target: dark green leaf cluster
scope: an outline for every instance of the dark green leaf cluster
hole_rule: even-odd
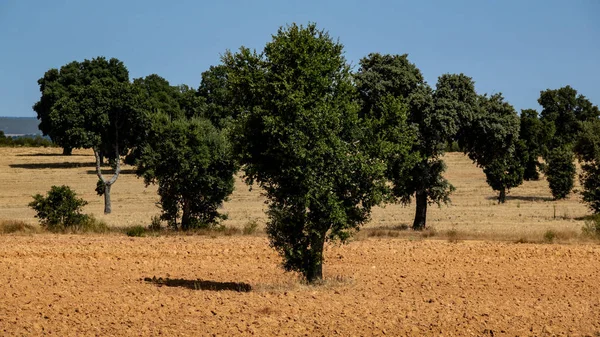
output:
[[[74,61],[58,69],[51,69],[37,82],[40,86],[41,98],[33,107],[37,114],[40,121],[40,130],[57,144],[66,148],[90,148],[95,147],[108,149],[113,153],[115,142],[115,134],[119,129],[134,130],[135,109],[141,105],[135,101],[135,93],[130,87],[128,70],[121,61],[113,58],[109,60],[99,57],[94,59],[81,62]],[[131,141],[123,131],[119,140],[122,151],[126,151]]]
[[[552,194],[555,199],[561,199],[566,198],[573,188],[574,184],[574,179],[576,172],[576,168],[574,162],[574,155],[572,149],[567,146],[562,146],[551,150],[546,157],[547,167],[545,172],[547,177]]]
[[[569,86],[554,90],[549,89],[541,92],[538,102],[542,107],[541,120],[545,124],[546,140],[543,153],[547,166],[545,171],[553,196],[557,199],[565,198],[570,192],[573,187],[576,172],[565,162],[570,157],[572,161],[574,157],[572,149],[582,130],[583,122],[599,120],[600,114],[598,107],[594,105],[584,96],[578,94],[576,90]],[[559,167],[551,167],[556,164]],[[568,178],[566,174],[572,174]]]
[[[519,140],[520,120],[513,106],[504,101],[504,97],[500,94],[495,94],[491,96],[483,95],[478,97],[478,111],[464,128],[459,139],[461,146],[471,159],[479,166],[483,168],[488,184],[499,193],[498,199],[502,204],[505,200],[506,192],[512,188],[519,186],[523,182],[524,169],[522,163],[522,157],[525,152],[525,143]]]
[[[583,199],[595,213],[600,213],[600,120],[595,120],[586,122],[581,125],[582,129],[574,149],[581,163],[582,170],[580,177],[583,189],[582,193]]]
[[[409,61],[407,55],[382,55],[374,52],[360,61],[360,68],[355,76],[361,107],[361,117],[368,121],[373,120],[370,138],[384,141],[391,144],[397,143],[401,148],[394,150],[398,156],[392,156],[381,151],[370,151],[372,155],[381,159],[387,164],[386,177],[392,184],[392,197],[407,204],[416,195],[417,199],[417,210],[413,229],[424,229],[427,203],[449,203],[449,195],[455,188],[442,176],[446,166],[441,159],[448,143],[452,142],[461,129],[462,125],[473,118],[477,97],[472,80],[468,76],[447,74],[440,76],[435,90],[431,89],[424,79],[419,69]],[[394,111],[390,102],[397,105],[403,105],[406,112],[406,119],[389,120],[389,113]],[[410,149],[403,148],[409,143]]]
[[[188,119],[184,118],[172,120],[167,114],[156,114],[153,118],[151,129],[138,161],[138,174],[142,176],[146,184],[157,183],[163,213],[162,217],[173,228],[188,229],[215,225],[225,216],[218,213],[218,208],[233,191],[234,175],[238,168],[233,156],[231,146],[224,133],[215,128],[208,120],[199,118]],[[179,226],[177,219],[181,219]]]
[[[67,229],[76,229],[87,221],[87,216],[81,213],[82,207],[88,203],[81,198],[77,198],[76,193],[67,186],[52,186],[50,190],[45,197],[39,194],[34,195],[33,200],[29,205],[32,209],[36,211],[36,217],[40,219],[40,223],[43,228],[52,231],[63,231]]]
[[[547,131],[547,126],[539,118],[537,111],[532,109],[525,109],[521,111],[520,120],[520,130],[519,137],[522,143],[522,146],[519,152],[523,167],[524,167],[524,180],[539,180],[539,172],[542,166],[539,160],[543,153],[542,151],[544,146],[548,141],[548,135],[551,133]]]

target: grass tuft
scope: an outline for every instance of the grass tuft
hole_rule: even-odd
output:
[[[39,231],[39,227],[28,224],[23,221],[15,220],[2,220],[0,223],[0,234],[26,233],[35,233]]]
[[[135,225],[137,226],[132,226],[125,229],[125,234],[130,237],[141,237],[145,236],[146,232],[146,230],[143,226],[139,225]]]

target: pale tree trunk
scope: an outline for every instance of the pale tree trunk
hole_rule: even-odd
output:
[[[116,167],[115,172],[112,177],[108,180],[102,175],[101,168],[101,158],[99,153],[96,148],[93,149],[96,161],[96,172],[98,177],[104,185],[105,190],[104,193],[104,199],[105,203],[104,214],[110,214],[112,210],[111,207],[111,203],[110,194],[112,185],[116,182],[120,172],[120,158],[119,153],[118,146],[119,145],[115,146],[116,156]]]

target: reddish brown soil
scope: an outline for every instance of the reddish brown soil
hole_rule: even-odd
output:
[[[293,275],[282,271],[277,257],[264,237],[209,237],[205,236],[134,238],[113,235],[89,236],[40,234],[31,236],[0,236],[0,335],[111,336],[139,335],[192,336],[216,335],[301,336],[444,335],[489,336],[598,335],[600,331],[600,245],[538,245],[475,241],[454,243],[438,240],[367,239],[342,246],[331,246],[326,250],[326,284],[315,287],[299,284]],[[163,278],[161,285],[143,280],[152,277]],[[246,286],[242,282],[253,288],[248,292],[238,292]],[[234,289],[217,291],[201,288]]]

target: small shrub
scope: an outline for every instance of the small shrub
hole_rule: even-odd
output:
[[[547,230],[544,234],[544,242],[549,243],[553,243],[556,238],[557,238],[557,234],[555,231],[551,230]]]
[[[452,230],[448,230],[447,233],[448,242],[453,243],[458,243],[460,240],[458,231],[455,229],[450,229]]]
[[[405,231],[411,228],[409,225],[405,224],[401,224],[401,225],[396,226],[392,229],[400,230],[401,231]]]
[[[586,220],[584,225],[582,228],[582,234],[586,237],[597,239],[600,239],[600,214],[597,214]]]
[[[12,220],[6,221],[0,221],[0,234],[22,233],[31,233],[37,231],[36,227],[28,224],[22,221]]]
[[[216,228],[217,231],[222,233],[223,235],[228,236],[237,235],[241,233],[241,231],[239,228],[235,227],[229,227],[222,225],[221,225]]]
[[[160,231],[162,227],[161,226],[161,221],[160,216],[155,215],[155,216],[152,217],[151,222],[151,223],[148,228],[151,231]]]
[[[108,233],[109,229],[108,225],[104,221],[96,219],[93,215],[84,215],[81,222],[78,227],[71,228],[71,232],[94,233]]]
[[[135,225],[137,226],[128,227],[130,228],[126,229],[126,235],[130,237],[141,237],[145,236],[146,229],[143,226],[139,225]]]
[[[258,223],[256,220],[252,220],[247,223],[244,226],[242,231],[244,235],[251,235],[255,233],[258,227]]]
[[[68,229],[78,230],[89,221],[89,217],[81,212],[82,207],[88,203],[84,200],[77,197],[76,193],[67,186],[52,186],[46,197],[39,194],[33,196],[34,200],[28,205],[37,212],[36,217],[40,219],[40,224],[44,229],[55,232],[64,231]]]
[[[437,231],[433,227],[429,227],[422,231],[421,236],[424,238],[428,238],[433,237],[437,235]]]

